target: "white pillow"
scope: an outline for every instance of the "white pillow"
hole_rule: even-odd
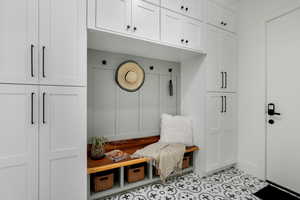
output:
[[[166,114],[162,114],[161,119],[161,131],[160,142],[165,143],[179,143],[184,144],[187,146],[192,146],[193,144],[193,139],[192,122],[190,118],[182,116],[174,116]]]

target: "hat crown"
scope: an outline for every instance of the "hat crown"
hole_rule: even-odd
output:
[[[127,72],[125,76],[126,83],[127,82],[131,84],[137,83],[135,82],[138,80],[138,76],[136,72],[131,70]]]

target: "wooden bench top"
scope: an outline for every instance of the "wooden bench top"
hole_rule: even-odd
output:
[[[118,162],[114,162],[106,157],[100,160],[92,160],[88,155],[87,166],[87,173],[90,174],[105,171],[122,167],[141,163],[149,161],[151,159],[145,158],[136,158],[138,159],[129,158]],[[110,151],[116,149],[118,149],[131,155],[139,149],[140,149],[148,145],[159,141],[159,136],[153,136],[155,137],[150,137],[138,139],[126,140],[111,142],[106,145],[105,149],[106,151]],[[186,147],[186,153],[193,152],[198,150],[200,149],[196,146]]]

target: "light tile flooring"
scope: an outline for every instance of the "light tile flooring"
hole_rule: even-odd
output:
[[[127,192],[106,198],[106,200],[176,200],[246,200],[259,200],[253,194],[267,185],[267,183],[243,172],[235,168],[231,168],[201,179],[196,173],[191,173],[180,177],[176,177],[168,180],[166,184],[158,183],[153,184],[128,191]]]

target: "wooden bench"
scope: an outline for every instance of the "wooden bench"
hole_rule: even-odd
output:
[[[108,158],[104,158],[100,160],[92,160],[88,155],[87,165],[88,183],[88,199],[96,199],[107,195],[113,193],[122,191],[136,187],[153,182],[159,180],[159,178],[154,179],[150,173],[150,180],[143,181],[140,183],[131,184],[130,186],[124,186],[124,181],[122,176],[120,179],[120,188],[114,189],[107,191],[100,192],[99,194],[90,194],[90,175],[97,173],[120,168],[122,174],[123,173],[124,167],[137,164],[144,163],[151,163],[151,160],[148,158],[135,158],[137,159],[130,158],[118,162],[114,162]],[[153,137],[125,140],[110,142],[105,145],[105,151],[108,152],[116,149],[121,150],[129,154],[132,154],[138,150],[148,145],[155,143],[159,141],[159,136],[153,136]],[[186,153],[190,153],[200,150],[197,146],[186,147]],[[88,152],[90,152],[90,146],[88,146]],[[193,171],[190,168],[189,171]],[[151,164],[148,165],[151,166]]]

